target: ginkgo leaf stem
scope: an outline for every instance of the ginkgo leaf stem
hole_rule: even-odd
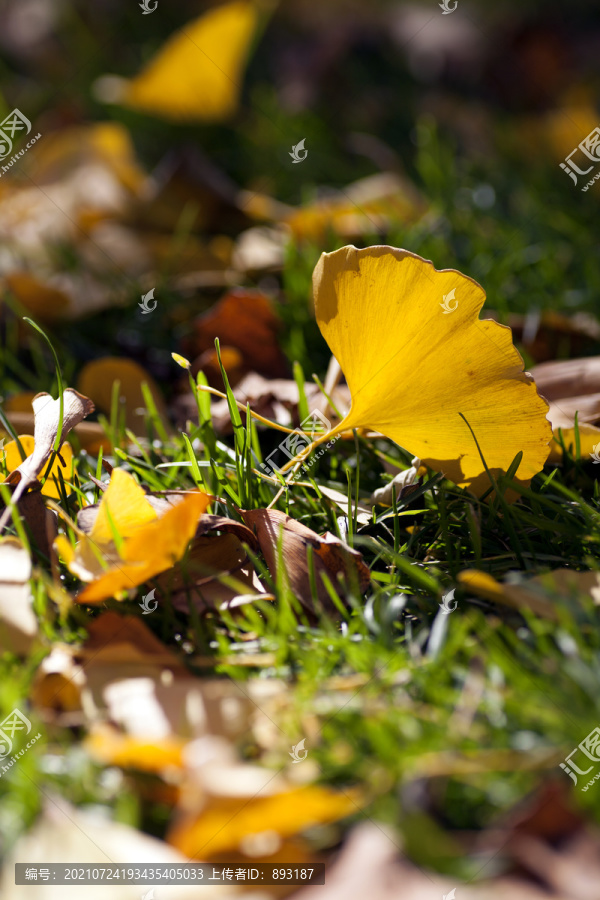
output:
[[[295,429],[289,428],[266,418],[250,409],[250,413],[253,418],[272,428],[282,431],[288,434],[294,433]],[[206,392],[227,400],[227,395],[223,392],[209,386],[198,384],[197,386],[198,390]],[[241,411],[246,412],[247,408],[245,404],[240,401],[236,400],[236,404]]]

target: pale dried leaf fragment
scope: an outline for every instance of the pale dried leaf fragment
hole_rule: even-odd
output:
[[[22,900],[29,895],[29,888],[15,885],[15,862],[24,860],[41,861],[47,864],[63,863],[71,865],[76,861],[83,861],[91,867],[112,864],[129,864],[133,861],[142,868],[162,863],[175,867],[186,866],[188,859],[166,843],[129,826],[108,820],[96,810],[81,811],[54,794],[30,832],[19,838],[3,870],[0,891],[3,900]],[[110,883],[95,885],[93,895],[96,900],[138,900],[143,892],[140,885]],[[58,885],[43,882],[37,884],[35,894],[41,900],[79,900],[90,893],[77,885]],[[234,895],[239,896],[239,890],[235,884],[227,888],[206,884],[200,889],[203,900],[229,900]],[[195,900],[200,895],[197,885],[170,885],[168,893],[169,900]],[[253,900],[266,900],[268,894],[257,891],[251,895]]]
[[[36,395],[32,402],[35,420],[34,431],[35,444],[33,453],[24,460],[22,464],[7,477],[6,482],[13,485],[25,481],[26,486],[34,484],[50,458],[57,437],[60,424],[60,399],[53,400],[50,394],[44,392]],[[61,444],[68,434],[81,420],[94,411],[94,404],[90,399],[72,388],[64,390],[63,399],[64,404],[61,437]]]
[[[32,597],[29,581],[32,570],[31,561],[27,551],[16,538],[9,537],[0,541],[0,650],[26,655],[30,649],[38,632],[38,623],[32,607]]]

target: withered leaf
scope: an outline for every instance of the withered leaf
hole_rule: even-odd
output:
[[[259,509],[241,512],[244,521],[254,529],[262,552],[272,575],[276,577],[279,538],[282,530],[282,554],[291,589],[306,609],[314,611],[307,555],[307,548],[312,546],[317,594],[319,600],[327,610],[333,612],[335,608],[321,576],[327,575],[338,594],[342,595],[342,589],[338,581],[338,574],[343,574],[350,586],[355,580],[361,593],[367,589],[370,578],[370,572],[360,553],[352,549],[330,533],[320,535],[278,510]]]
[[[34,397],[32,404],[35,418],[34,433],[35,444],[33,453],[24,460],[22,464],[7,477],[6,483],[15,485],[23,482],[26,487],[35,483],[51,456],[59,427],[60,405],[59,399],[53,400],[49,393],[39,393]],[[94,404],[88,397],[71,388],[64,390],[63,399],[64,406],[61,439],[61,444],[67,435],[81,420],[94,411]]]

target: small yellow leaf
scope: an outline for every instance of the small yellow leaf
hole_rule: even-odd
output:
[[[91,540],[102,547],[113,542],[113,531],[110,524],[110,520],[122,539],[128,538],[138,529],[151,522],[156,521],[158,517],[156,512],[148,501],[144,491],[130,474],[124,470],[118,468],[113,470],[110,482],[102,496],[98,511],[90,535]]]
[[[551,427],[546,418],[549,404],[539,396],[533,379],[523,371],[523,361],[512,343],[510,328],[477,317],[485,299],[484,291],[475,281],[455,270],[436,270],[431,263],[407,251],[380,245],[361,250],[348,246],[320,257],[313,278],[317,320],[322,333],[345,374],[352,397],[352,408],[334,432],[364,427],[379,431],[421,459],[422,463],[479,495],[491,485],[467,421],[474,432],[487,465],[494,477],[507,470],[518,452],[524,452],[515,480],[525,484],[541,469],[548,456]]]
[[[234,0],[207,12],[175,33],[139,75],[125,86],[121,101],[124,105],[175,121],[221,121],[232,115],[237,108],[245,64],[257,22],[257,10],[253,3],[242,0]]]
[[[132,476],[120,469],[114,469],[109,486],[102,497],[93,527],[89,535],[84,534],[74,551],[64,534],[56,539],[55,546],[71,571],[83,580],[92,582],[76,597],[79,603],[96,603],[139,585],[156,575],[172,567],[183,555],[196,530],[200,517],[210,503],[210,496],[193,491],[159,518]],[[115,540],[115,531],[120,541],[117,547]]]
[[[60,451],[64,466],[57,454],[42,490],[43,495],[59,500],[61,496],[54,481],[55,476],[60,485],[59,469],[62,474],[65,484],[65,489],[67,496],[73,491],[69,483],[73,477],[73,454],[71,446],[68,442],[63,442]],[[5,456],[4,460],[9,473],[15,471],[23,462],[16,441],[11,441],[4,446]],[[19,439],[27,457],[33,456],[35,443],[32,435],[19,435]],[[36,476],[40,481],[46,473],[46,467]]]

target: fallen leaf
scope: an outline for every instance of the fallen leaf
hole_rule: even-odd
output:
[[[377,430],[420,458],[423,464],[446,475],[457,484],[480,494],[491,485],[464,414],[476,437],[489,469],[495,475],[506,472],[518,452],[524,453],[514,480],[526,485],[547,459],[551,434],[546,401],[539,396],[532,378],[523,371],[521,358],[511,342],[509,329],[492,322],[476,318],[486,296],[478,283],[454,270],[436,270],[431,263],[405,250],[382,246],[358,250],[351,246],[321,256],[313,276],[317,321],[324,337],[343,370],[352,396],[352,410],[330,434],[361,427]],[[445,315],[440,308],[443,299],[455,291],[453,314]]]
[[[22,900],[29,888],[15,885],[15,862],[23,860],[38,860],[48,864],[63,863],[69,865],[83,861],[91,867],[104,866],[108,863],[147,866],[163,863],[178,867],[186,865],[190,860],[167,844],[132,827],[112,821],[100,809],[82,811],[55,794],[53,794],[31,830],[19,837],[4,864],[0,887],[3,900]],[[140,885],[104,883],[94,886],[94,900],[139,900],[143,891]],[[36,891],[42,900],[63,900],[70,897],[81,898],[85,892],[78,886],[67,886],[38,882]],[[209,900],[226,900],[239,894],[236,883],[226,888],[208,883],[201,887],[202,896]],[[198,893],[197,885],[171,885],[167,895],[174,900],[196,900]],[[267,900],[268,895],[257,890],[253,895],[253,900]]]
[[[336,821],[357,811],[357,791],[337,792],[325,787],[309,786],[287,789],[278,782],[272,772],[257,767],[241,766],[236,778],[233,769],[224,766],[221,779],[215,771],[207,788],[210,792],[201,811],[184,816],[172,827],[167,840],[181,852],[195,858],[209,858],[226,851],[239,851],[250,837],[266,832],[273,832],[281,838],[295,835],[312,826]]]
[[[584,458],[600,450],[600,428],[595,426],[600,423],[600,356],[579,359],[554,361],[548,361],[535,366],[532,372],[539,390],[550,402],[548,417],[552,425],[554,438],[551,447],[550,462],[560,463],[562,459],[561,432],[564,445],[574,454],[576,445],[575,430],[575,415],[577,414],[580,456]]]
[[[57,486],[60,482],[59,470],[62,476],[67,497],[72,491],[71,482],[73,478],[73,452],[70,444],[65,440],[48,473],[48,477],[41,489],[42,495],[57,499],[61,499],[61,494]],[[23,461],[16,441],[11,441],[5,445],[5,462],[9,473],[16,471],[21,465]],[[33,436],[24,434],[18,436],[27,458],[33,457],[35,449],[35,441]],[[37,478],[41,479],[47,472],[43,469],[45,462],[41,465]]]
[[[97,455],[101,447],[105,453],[111,451],[111,444],[104,431],[103,427],[97,422],[83,422],[77,424],[72,430],[71,434],[76,436],[82,448],[92,455]],[[34,429],[34,417],[33,413],[17,410],[11,411],[5,407],[8,420],[17,433],[30,434]]]
[[[536,365],[532,370],[538,389],[549,401],[561,401],[559,399],[600,393],[600,356],[567,360],[548,361]]]
[[[119,101],[126,106],[174,121],[220,121],[228,118],[236,111],[245,64],[257,23],[257,10],[254,4],[245,0],[234,0],[206,12],[174,34],[138,76],[123,87]]]
[[[46,508],[43,498],[43,491],[31,489],[20,497],[17,503],[18,513],[25,522],[33,542],[33,549],[37,548],[42,555],[49,559],[51,555],[53,542],[58,532],[58,517],[56,512]]]
[[[318,241],[324,239],[330,231],[347,239],[368,235],[378,232],[386,232],[391,224],[414,222],[426,212],[426,204],[416,189],[408,180],[390,172],[384,172],[356,181],[332,197],[314,202],[293,212],[284,219],[295,239]]]
[[[121,469],[115,469],[112,474],[110,484],[102,496],[97,515],[89,535],[83,534],[75,550],[65,535],[60,535],[54,544],[71,571],[82,580],[92,582],[76,597],[79,603],[95,603],[136,586],[171,567],[181,558],[195,532],[200,517],[211,501],[207,495],[197,492],[189,492],[181,502],[169,509],[160,518],[133,477]],[[122,541],[119,549],[114,542],[113,526]]]
[[[321,576],[327,576],[338,594],[342,592],[337,576],[342,573],[351,586],[354,580],[362,593],[367,589],[370,579],[370,572],[361,555],[331,534],[321,536],[292,518],[277,510],[259,509],[241,512],[245,522],[254,529],[262,552],[273,577],[277,576],[278,545],[282,533],[282,557],[291,590],[305,607],[314,613],[314,604],[311,587],[307,557],[308,547],[312,547],[317,598],[331,612],[336,610]]]
[[[26,308],[38,320],[51,322],[63,318],[70,305],[69,297],[62,291],[45,283],[28,272],[20,271],[14,271],[6,274],[5,279],[7,287]]]
[[[33,610],[33,601],[29,581],[32,570],[31,560],[27,551],[16,538],[8,537],[0,540],[0,648],[4,652],[10,652],[20,655],[26,655],[31,648],[38,632],[38,622]]]
[[[98,762],[102,764],[157,774],[168,773],[171,769],[183,769],[184,751],[187,742],[180,738],[165,736],[155,739],[135,737],[124,735],[108,725],[96,725],[84,743],[85,750]]]
[[[51,456],[60,425],[60,399],[55,400],[47,393],[38,393],[32,402],[35,419],[34,442],[30,447],[30,453],[24,461],[19,460],[19,464],[12,470],[5,483],[27,487],[36,482]],[[94,411],[94,404],[89,398],[69,387],[63,393],[63,414],[60,449],[67,434],[86,416]]]
[[[479,596],[511,607],[518,610],[528,609],[540,616],[558,621],[559,617],[555,601],[552,596],[557,594],[564,599],[577,598],[578,594],[587,594],[591,596],[596,605],[600,605],[600,573],[591,571],[577,571],[563,567],[517,583],[509,582],[499,582],[487,573],[477,570],[466,570],[458,574],[457,580]]]
[[[392,506],[395,492],[396,500],[400,500],[404,496],[409,495],[421,468],[421,461],[416,457],[411,460],[411,466],[395,475],[384,487],[375,490],[371,496],[371,500],[374,504],[378,504],[386,506]],[[423,469],[422,474],[426,474]]]
[[[194,324],[194,334],[182,342],[185,355],[191,357],[214,351],[215,337],[225,346],[237,349],[242,356],[244,374],[252,369],[269,378],[278,378],[288,373],[289,366],[279,345],[281,322],[269,299],[259,291],[244,289],[236,289],[225,295],[214,308],[198,318]],[[202,367],[197,360],[192,371],[196,372]]]
[[[158,586],[170,600],[176,609],[189,613],[190,603],[200,612],[218,608],[230,608],[236,605],[235,601],[242,596],[247,603],[249,596],[259,598],[258,587],[254,570],[243,546],[234,534],[225,534],[220,536],[204,537],[195,537],[186,561],[185,571],[167,572],[157,579]],[[223,576],[228,576],[228,583],[222,583]],[[229,578],[235,579],[235,587],[230,583]]]
[[[348,497],[340,491],[323,485],[318,485],[318,491],[330,500],[348,517]],[[353,501],[351,504],[351,514],[356,517],[356,521],[361,525],[368,525],[373,521],[372,511],[365,506],[360,504],[357,506]]]
[[[137,665],[142,664],[162,667],[167,666],[173,670],[184,667],[181,661],[154,635],[143,621],[132,615],[123,616],[114,611],[108,611],[88,623],[88,636],[82,648],[77,650],[77,655],[87,664],[92,660],[97,664],[119,663],[124,662]]]
[[[87,395],[91,397],[98,409],[107,415],[111,413],[114,382],[119,382],[119,401],[125,407],[125,424],[135,435],[147,435],[146,423],[147,411],[141,384],[146,383],[152,396],[159,415],[165,427],[170,430],[167,409],[160,390],[153,378],[138,364],[129,358],[105,357],[86,364],[80,373],[78,380],[78,388]]]

